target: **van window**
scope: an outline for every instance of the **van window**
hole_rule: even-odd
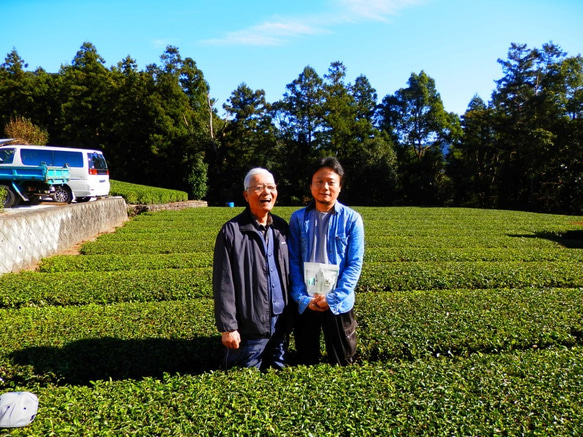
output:
[[[52,151],[48,150],[36,149],[21,149],[21,160],[24,165],[33,165],[37,166],[43,163],[49,166],[52,165]]]
[[[0,163],[3,164],[12,164],[14,159],[15,151],[15,149],[11,148],[6,148],[2,147],[1,149],[0,147]]]
[[[57,166],[63,167],[67,165],[70,167],[74,167],[83,168],[83,157],[82,152],[64,151],[54,151],[52,165]]]
[[[88,153],[88,163],[90,171],[90,175],[91,174],[105,175],[108,174],[107,168],[108,170],[107,164],[105,158],[102,153],[98,153],[92,152],[94,153]]]
[[[65,152],[61,150],[55,150],[53,157],[53,164],[60,167],[64,167],[66,164],[70,167],[78,167],[83,168],[83,153],[79,152]]]
[[[21,158],[24,165],[40,165],[42,162],[49,166],[56,166],[63,167],[67,165],[71,167],[83,168],[83,159],[82,152],[66,151],[58,151],[39,149],[21,149]]]

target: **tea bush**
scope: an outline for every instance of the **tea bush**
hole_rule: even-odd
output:
[[[101,305],[93,303],[82,305],[35,307],[1,310],[0,330],[6,333],[1,347],[3,368],[12,375],[12,382],[18,374],[22,380],[84,384],[102,378],[115,379],[158,375],[172,371],[196,373],[219,368],[219,336],[214,327],[212,299],[196,298],[177,301],[143,302],[126,302]],[[372,293],[362,295],[356,312],[359,324],[359,360],[371,362],[425,359],[433,357],[468,357],[475,353],[487,354],[556,347],[574,347],[580,343],[583,327],[580,310],[583,305],[583,295],[580,289],[521,289],[517,290],[449,290],[444,292]]]
[[[213,244],[221,225],[242,210],[238,208],[196,208],[140,214],[115,232],[83,245],[80,255],[62,255],[43,260],[37,271],[0,276],[0,392],[22,390],[35,391],[41,402],[38,416],[31,426],[10,431],[10,435],[83,435],[88,436],[213,435],[577,435],[583,433],[581,394],[583,390],[583,253],[579,236],[583,217],[455,208],[358,208],[365,222],[366,254],[355,310],[359,326],[358,364],[347,368],[293,365],[294,346],[291,342],[292,365],[282,372],[220,371],[220,336],[214,325],[211,281]],[[276,207],[275,213],[287,219],[295,208]]]
[[[283,371],[262,373],[250,370],[237,370],[230,372],[208,372],[196,375],[178,374],[115,381],[101,379],[89,385],[41,386],[36,390],[42,402],[37,419],[29,428],[16,429],[10,435],[150,436],[155,435],[207,436],[226,435],[346,436],[459,435],[578,435],[582,432],[580,394],[583,371],[583,354],[580,346],[573,348],[553,348],[540,351],[521,351],[511,354],[476,354],[464,359],[438,359],[369,363],[347,368],[323,366],[289,368]]]
[[[114,180],[110,180],[110,196],[122,196],[128,204],[161,204],[188,200],[188,194],[182,191],[148,186]]]

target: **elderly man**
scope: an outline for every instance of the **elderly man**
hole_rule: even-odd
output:
[[[216,325],[222,336],[222,343],[225,348],[224,363],[226,369],[236,366],[264,369],[268,367],[283,368],[288,345],[287,319],[289,265],[287,244],[288,226],[285,220],[270,213],[277,199],[277,187],[272,174],[264,168],[254,168],[248,172],[244,180],[244,197],[248,205],[243,212],[224,224],[217,237],[214,251],[213,280]]]

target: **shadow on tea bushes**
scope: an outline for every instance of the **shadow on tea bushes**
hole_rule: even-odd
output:
[[[217,337],[203,337],[188,339],[127,339],[123,340],[109,337],[74,341],[62,347],[42,346],[32,347],[13,352],[9,357],[15,366],[32,366],[34,374],[42,376],[45,381],[47,375],[52,375],[56,379],[50,382],[56,384],[88,385],[91,381],[106,380],[139,379],[146,377],[162,377],[164,373],[198,374],[219,368],[222,352]]]

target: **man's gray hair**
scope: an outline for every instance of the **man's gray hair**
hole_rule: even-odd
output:
[[[261,167],[258,167],[251,169],[247,174],[244,179],[244,190],[246,190],[249,188],[249,184],[252,177],[258,174],[265,174],[270,176],[274,178],[272,173],[266,169]]]

